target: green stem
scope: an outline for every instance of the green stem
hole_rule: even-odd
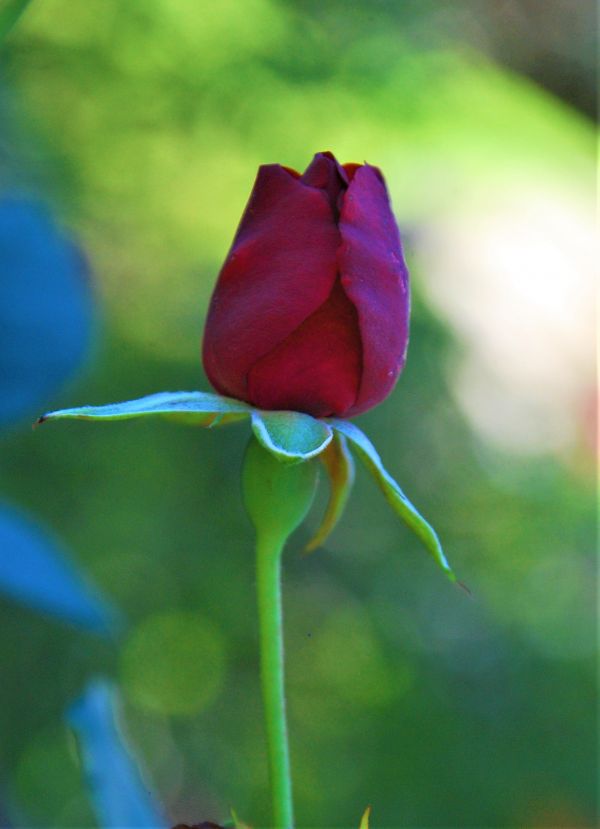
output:
[[[292,793],[285,707],[283,626],[281,592],[281,558],[283,543],[278,539],[259,532],[257,543],[257,583],[261,663],[261,682],[266,725],[269,768],[275,829],[293,829]]]

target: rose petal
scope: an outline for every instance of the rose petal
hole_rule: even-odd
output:
[[[332,208],[335,220],[339,219],[339,210],[340,198],[348,187],[348,178],[345,170],[337,161],[331,152],[327,151],[322,153],[317,153],[301,178],[304,183],[313,187],[321,189],[327,194]]]
[[[248,371],[255,362],[275,348],[325,302],[333,287],[337,272],[337,250],[341,240],[327,197],[322,190],[307,185],[279,165],[265,165],[260,168],[255,185],[232,246],[219,277],[207,318],[203,351],[204,367],[211,382],[218,392],[247,399],[246,383]]]
[[[356,310],[338,282],[326,302],[282,343],[257,363],[250,371],[248,384],[249,400],[259,408],[297,410],[319,417],[333,415],[343,416],[355,402],[360,381],[361,363],[361,347]]]
[[[362,165],[354,162],[350,162],[342,165],[347,178],[348,182],[351,182],[356,172]]]
[[[339,224],[343,243],[338,254],[343,288],[357,310],[362,343],[362,377],[357,400],[346,416],[351,416],[366,410],[385,398],[392,389],[405,361],[408,336],[409,300],[408,273],[403,257],[399,233],[390,205],[386,189],[379,171],[369,165],[364,165],[355,171],[343,201]]]

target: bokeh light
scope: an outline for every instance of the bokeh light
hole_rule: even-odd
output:
[[[147,618],[134,629],[123,646],[122,659],[122,682],[125,695],[141,707],[161,714],[190,715],[198,713],[213,701],[220,689],[224,679],[224,646],[221,634],[214,626],[200,616],[179,611],[154,615]]]

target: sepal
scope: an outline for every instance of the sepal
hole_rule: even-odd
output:
[[[161,392],[130,401],[99,406],[86,406],[50,412],[39,418],[36,425],[54,419],[119,420],[150,416],[160,416],[192,425],[211,427],[249,417],[256,444],[283,465],[298,464],[320,456],[330,478],[331,496],[321,525],[307,546],[307,553],[323,543],[335,526],[344,509],[354,479],[354,466],[346,444],[346,438],[375,479],[392,508],[421,541],[452,582],[456,578],[446,558],[436,532],[409,500],[395,480],[386,471],[374,446],[362,431],[351,422],[339,419],[319,420],[305,413],[288,411],[260,411],[238,400],[211,393],[195,391],[191,392]]]
[[[252,431],[262,446],[284,463],[296,463],[308,460],[323,452],[333,439],[333,432],[330,426],[322,420],[318,420],[309,415],[297,412],[287,411],[278,411],[270,412],[253,410],[252,415]]]
[[[183,392],[161,392],[133,400],[98,406],[87,406],[58,410],[44,414],[36,422],[36,426],[49,421],[72,419],[110,421],[159,416],[184,424],[208,427],[221,426],[247,417],[251,419],[252,430],[260,443],[282,463],[296,463],[308,460],[322,452],[332,440],[333,434],[332,428],[325,422],[303,413],[288,411],[269,412],[256,410],[244,402],[212,393],[197,391]]]
[[[396,513],[413,532],[417,535],[436,562],[452,582],[456,582],[456,577],[446,558],[440,541],[436,532],[410,501],[397,483],[384,468],[380,457],[372,443],[358,427],[347,421],[332,418],[329,422],[337,432],[348,438],[360,458],[372,475],[381,489],[386,499]]]
[[[225,418],[231,415],[238,417],[250,415],[251,408],[243,402],[211,393],[197,391],[187,392],[160,392],[130,401],[96,406],[86,406],[59,410],[41,415],[35,426],[51,420],[70,419],[101,420],[120,420],[151,416],[161,416],[195,425],[210,426],[218,417]]]
[[[304,552],[310,553],[323,544],[335,527],[342,515],[352,488],[355,476],[355,465],[345,437],[337,431],[333,439],[319,456],[329,478],[330,492],[329,500],[321,523],[315,534],[306,546]]]

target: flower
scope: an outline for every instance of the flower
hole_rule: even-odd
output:
[[[245,401],[263,410],[298,410],[319,417],[350,417],[372,408],[390,393],[404,365],[408,340],[409,298],[408,273],[382,173],[370,164],[339,164],[330,152],[318,153],[302,175],[279,164],[261,165],[247,206],[216,285],[208,312],[203,345],[203,364],[209,380],[219,393]]]

